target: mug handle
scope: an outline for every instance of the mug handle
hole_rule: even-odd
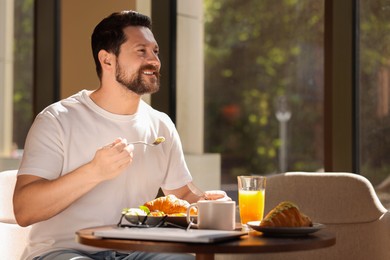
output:
[[[198,204],[194,203],[192,204],[187,208],[186,217],[187,223],[191,226],[189,227],[193,227],[198,228],[198,224],[196,224],[191,221],[191,217],[190,212],[191,208],[196,207],[198,206],[196,205]]]

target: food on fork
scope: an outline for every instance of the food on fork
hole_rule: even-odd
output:
[[[157,145],[158,144],[165,142],[165,137],[160,136],[158,137],[157,137],[153,144]]]
[[[186,214],[187,208],[191,205],[185,200],[183,200],[178,198],[174,195],[171,194],[164,197],[160,197],[153,200],[145,203],[144,206],[146,206],[151,212],[156,211],[161,211],[168,215],[182,213]],[[191,211],[191,215],[196,215],[197,213],[196,208],[192,208]]]
[[[269,212],[261,222],[259,226],[266,227],[308,227],[312,226],[312,222],[310,218],[301,212],[296,204],[292,202],[288,201],[282,202]]]

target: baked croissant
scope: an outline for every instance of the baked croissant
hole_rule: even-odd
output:
[[[259,226],[268,227],[307,227],[312,226],[312,222],[310,218],[304,214],[300,212],[300,211],[297,205],[293,203],[288,201],[282,202],[269,212],[261,222]]]
[[[161,211],[168,215],[172,214],[181,213],[186,213],[187,209],[190,205],[186,200],[183,200],[178,198],[174,195],[168,195],[164,197],[160,197],[153,200],[145,203],[144,206],[148,207],[150,211]],[[191,210],[190,214],[196,216],[197,212],[196,208],[191,208]]]

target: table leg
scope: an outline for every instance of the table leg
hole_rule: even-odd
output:
[[[214,260],[214,254],[203,254],[197,253],[196,256],[196,260]]]

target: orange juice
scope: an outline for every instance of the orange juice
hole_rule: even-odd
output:
[[[253,191],[239,190],[239,204],[241,223],[245,224],[250,221],[258,221],[262,220],[264,213],[264,208],[265,194],[264,190],[255,190]]]

